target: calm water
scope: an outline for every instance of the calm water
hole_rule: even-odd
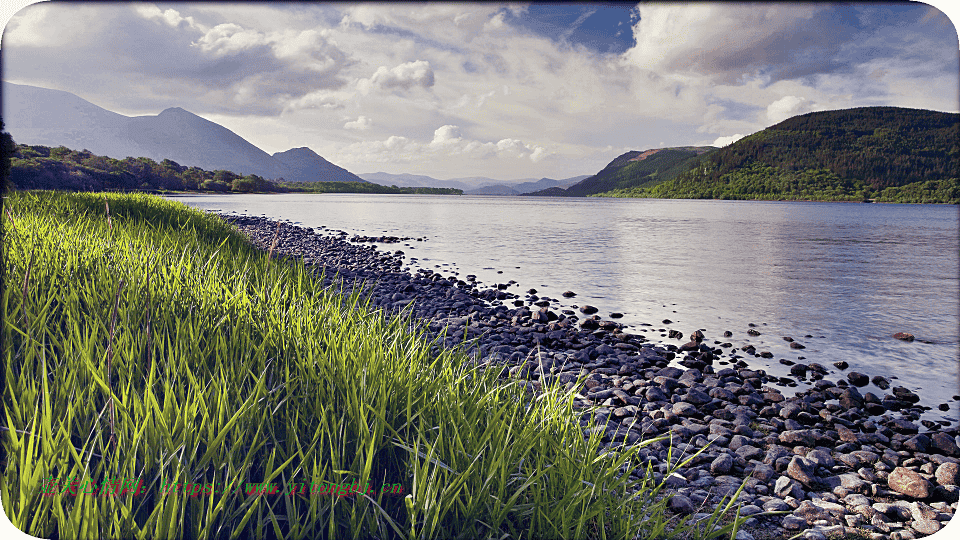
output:
[[[450,275],[474,274],[487,285],[515,280],[520,284],[508,289],[519,294],[536,287],[539,295],[560,299],[563,306],[590,304],[598,307],[602,316],[618,310],[631,330],[658,339],[665,318],[686,335],[703,328],[708,344],[716,338],[739,346],[748,341],[776,355],[772,360],[750,359],[751,364],[777,374],[786,374],[781,358],[831,365],[845,359],[854,371],[898,377],[895,382],[918,392],[929,407],[950,401],[951,412],[932,411],[926,417],[956,420],[958,385],[958,210],[957,206],[774,202],[442,196],[320,195],[285,194],[171,197],[194,207],[285,219],[311,227],[324,226],[354,234],[424,237],[428,240],[384,247],[404,250],[412,268],[425,267]],[[904,343],[890,337],[898,331],[913,333],[919,341]],[[805,350],[791,350],[782,336],[789,336],[807,346]],[[756,323],[762,335],[747,339],[748,323]],[[562,291],[576,291],[576,299],[562,299]],[[845,373],[837,370],[827,378],[836,381]],[[733,338],[721,338],[724,330],[733,331]],[[885,394],[872,385],[862,390]]]

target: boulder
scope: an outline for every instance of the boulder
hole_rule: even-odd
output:
[[[887,479],[888,485],[891,490],[909,497],[919,499],[924,499],[929,497],[932,491],[932,485],[918,473],[909,469],[902,467],[896,467],[889,475]]]
[[[943,486],[954,485],[952,486],[960,485],[960,464],[952,462],[947,462],[942,464],[936,469],[935,476],[937,483]]]
[[[869,377],[862,373],[853,371],[847,374],[847,378],[851,384],[858,387],[862,387],[867,385],[870,381]]]
[[[806,458],[798,456],[794,456],[791,460],[786,471],[788,476],[798,481],[805,486],[809,488],[819,487],[822,484],[816,475],[816,463]]]

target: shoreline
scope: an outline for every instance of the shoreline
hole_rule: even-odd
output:
[[[746,479],[741,515],[786,510],[786,516],[754,518],[746,525],[754,534],[788,536],[807,530],[807,538],[857,531],[871,538],[918,537],[938,532],[956,512],[960,491],[960,450],[956,443],[957,427],[913,422],[920,417],[919,396],[899,386],[883,399],[856,390],[866,375],[853,372],[836,384],[822,378],[828,372],[822,365],[797,363],[790,373],[816,381],[811,388],[788,398],[775,387],[784,381],[751,367],[738,352],[753,354],[747,347],[727,351],[707,344],[699,331],[685,345],[651,343],[645,336],[624,333],[621,325],[589,313],[551,310],[549,297],[528,304],[502,284],[480,288],[472,275],[455,281],[425,268],[411,274],[404,269],[403,251],[384,252],[362,242],[371,240],[324,228],[323,232],[261,217],[218,214],[266,251],[301,259],[324,278],[324,286],[360,287],[371,308],[393,315],[402,311],[423,322],[429,336],[445,347],[463,346],[479,365],[502,366],[504,376],[519,377],[535,393],[545,381],[557,381],[578,393],[577,401],[585,407],[598,407],[595,426],[580,419],[586,432],[602,430],[606,447],[633,444],[642,439],[670,432],[674,447],[689,456],[711,441],[711,445],[677,475],[666,478],[673,513],[696,515],[697,510],[735,492]],[[667,445],[654,442],[641,453],[661,480],[669,467]],[[712,363],[719,358],[731,361],[731,366],[716,370]],[[418,240],[413,238],[380,237],[389,242]],[[581,376],[588,377],[578,390],[573,383]]]

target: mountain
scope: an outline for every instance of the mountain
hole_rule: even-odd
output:
[[[514,188],[501,184],[495,184],[463,192],[468,195],[484,195],[505,196],[518,195],[521,193]]]
[[[277,162],[280,176],[286,181],[295,182],[313,182],[317,178],[322,178],[326,181],[349,182],[358,182],[367,183],[365,180],[350,172],[329,162],[307,147],[301,147],[273,154],[272,158]]]
[[[362,173],[358,175],[361,179],[383,185],[396,185],[399,187],[456,187],[461,188],[457,186],[438,186],[436,182],[441,182],[434,178],[422,175],[415,175],[406,173],[400,174],[395,174],[380,172],[375,173]]]
[[[129,117],[104,109],[68,92],[5,82],[2,86],[3,114],[7,130],[17,143],[55,147],[62,146],[76,150],[86,149],[95,154],[120,159],[127,157],[147,157],[159,162],[168,159],[184,166],[193,166],[208,170],[228,170],[241,175],[254,174],[273,179],[280,177],[290,181],[339,181],[364,182],[360,178],[330,163],[309,149],[294,149],[272,156],[225,127],[178,107],[169,108],[154,116]]]
[[[673,178],[685,170],[699,156],[716,150],[715,147],[680,147],[653,149],[642,151],[630,151],[614,159],[598,173],[585,178],[563,190],[554,189],[555,185],[529,194],[533,195],[556,196],[588,196],[618,189],[626,189],[656,184]]]
[[[141,116],[129,118],[124,130],[125,134],[140,147],[150,152],[145,156],[156,160],[169,159],[182,165],[195,166],[208,170],[229,170],[238,174],[255,174],[268,178],[280,177],[277,165],[270,155],[223,126],[202,118],[179,107],[167,109],[155,116]],[[103,151],[105,155],[118,158],[126,157]],[[87,148],[96,153],[93,148]]]
[[[385,185],[396,185],[402,187],[418,187],[422,186],[452,188],[464,190],[464,194],[475,195],[517,195],[556,186],[567,187],[585,178],[590,175],[582,175],[560,180],[555,180],[547,178],[536,179],[498,180],[486,177],[469,177],[440,180],[429,176],[408,174],[409,173],[397,174],[379,172],[375,173],[360,173],[360,178]]]
[[[606,195],[672,198],[779,199],[792,200],[876,200],[884,202],[960,202],[960,114],[894,107],[865,107],[809,113],[791,118],[742,139],[717,151],[699,157],[681,174],[663,183],[610,190]]]
[[[147,156],[147,151],[128,138],[124,128],[130,118],[99,107],[68,92],[4,82],[2,86],[3,116],[6,129],[18,143],[56,147],[61,145],[76,149],[88,148],[95,153],[104,153],[109,149],[112,154],[120,158],[128,156]]]

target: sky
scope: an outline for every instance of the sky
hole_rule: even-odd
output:
[[[884,105],[957,112],[960,93],[960,48],[953,22],[936,8],[920,3],[698,3],[495,4],[491,3],[376,4],[372,3],[44,3],[24,7],[7,23],[0,44],[4,80],[69,91],[101,107],[127,115],[150,115],[178,106],[227,127],[269,153],[305,146],[354,173],[378,172],[424,174],[443,179],[474,176],[508,179],[549,177],[557,179],[595,173],[624,151],[688,145],[722,146],[795,115],[813,111]]]

